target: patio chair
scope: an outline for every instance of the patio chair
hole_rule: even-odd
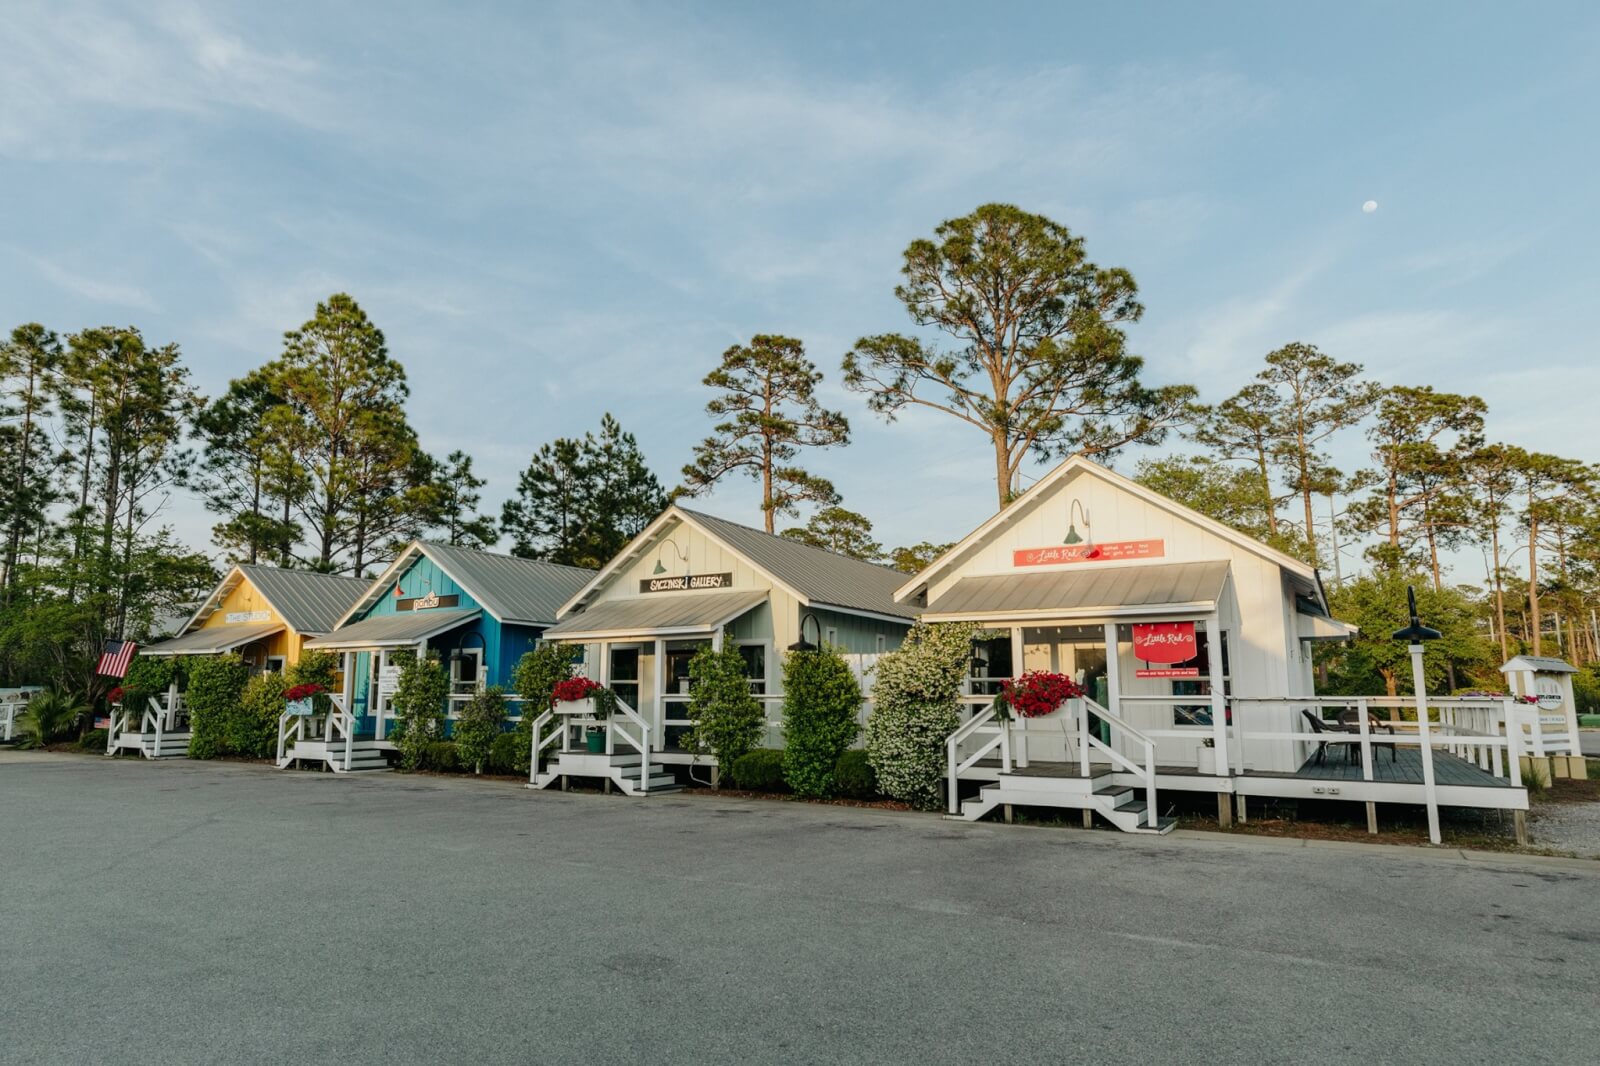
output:
[[[1351,743],[1359,743],[1358,739],[1352,740],[1350,728],[1340,723],[1326,721],[1309,709],[1302,709],[1302,714],[1310,725],[1313,733],[1321,735],[1333,735],[1325,740],[1320,740],[1314,757],[1319,764],[1325,764],[1326,750],[1330,744],[1345,746],[1348,762]]]
[[[1373,737],[1372,743],[1374,747],[1385,747],[1391,752],[1391,762],[1397,761],[1397,744],[1393,741],[1381,741],[1376,739],[1376,734],[1383,732],[1393,736],[1395,731],[1392,725],[1382,723],[1374,716],[1368,713],[1369,732]],[[1339,722],[1353,732],[1359,735],[1359,710],[1348,709],[1340,713]]]

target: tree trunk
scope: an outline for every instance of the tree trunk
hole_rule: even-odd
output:
[[[1500,643],[1503,663],[1509,660],[1509,645],[1506,630],[1506,620],[1501,569],[1499,564],[1500,556],[1498,544],[1498,525],[1491,532],[1491,545],[1494,555],[1493,574],[1492,578],[1494,586]]]
[[[1531,638],[1532,654],[1537,656],[1542,654],[1542,624],[1540,614],[1538,589],[1537,550],[1538,523],[1533,492],[1530,487],[1529,496],[1529,534],[1528,547],[1529,563],[1528,600],[1531,625]]]

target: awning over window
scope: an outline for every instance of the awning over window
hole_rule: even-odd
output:
[[[203,655],[217,654],[237,648],[275,634],[286,628],[282,622],[222,625],[203,628],[139,650],[139,655],[154,656]]]
[[[477,609],[443,610],[432,609],[388,615],[379,615],[341,627],[333,632],[307,642],[305,648],[320,650],[360,650],[412,645],[452,630],[478,617],[481,612]]]
[[[1352,639],[1359,633],[1359,628],[1326,616],[1300,613],[1296,615],[1297,635],[1301,640],[1332,641],[1344,641]]]
[[[581,613],[570,616],[543,632],[543,639],[569,641],[703,634],[715,631],[767,600],[769,594],[766,589],[711,593],[663,593],[599,602]]]
[[[1227,561],[1132,565],[1028,574],[965,577],[931,603],[921,616],[924,621],[1000,621],[1203,612],[1215,610],[1229,576],[1230,565]]]

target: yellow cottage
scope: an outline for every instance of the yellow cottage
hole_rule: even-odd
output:
[[[365,579],[256,565],[235,565],[173,638],[140,650],[139,656],[203,656],[234,652],[240,655],[253,673],[285,671],[298,662],[307,641],[330,632],[371,584]],[[123,749],[138,751],[150,758],[180,756],[186,753],[189,736],[182,696],[174,690],[147,708],[129,708],[113,714],[107,742],[108,753]]]

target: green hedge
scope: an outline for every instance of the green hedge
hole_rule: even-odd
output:
[[[857,799],[869,799],[877,796],[879,792],[876,775],[865,750],[853,749],[842,753],[836,763],[833,774],[834,793],[839,796]]]
[[[863,699],[856,677],[844,659],[833,648],[789,652],[783,666],[785,699],[783,704],[784,776],[789,786],[798,795],[815,798],[831,795],[835,790],[834,769],[839,758],[860,733],[857,717]]]
[[[507,714],[503,688],[490,686],[462,705],[452,731],[462,766],[480,774],[490,760],[494,742],[501,735]]]
[[[197,657],[188,670],[189,679],[185,697],[190,716],[192,734],[188,753],[191,758],[208,759],[229,753],[229,741],[242,735],[233,721],[241,712],[241,702],[249,678],[248,669],[238,655]]]
[[[486,767],[489,773],[508,775],[526,773],[531,740],[520,731],[503,732],[492,741]]]
[[[755,749],[742,755],[734,761],[728,773],[735,787],[753,791],[786,791],[783,752],[775,749]]]

